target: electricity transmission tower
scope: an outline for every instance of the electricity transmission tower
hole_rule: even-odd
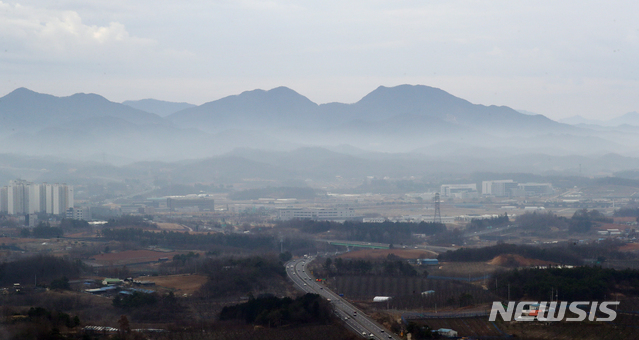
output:
[[[434,203],[434,209],[435,207],[433,223],[442,223],[441,217],[440,204],[440,197],[439,193],[436,193],[433,199]]]

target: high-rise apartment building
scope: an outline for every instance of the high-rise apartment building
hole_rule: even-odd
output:
[[[22,180],[11,180],[9,185],[0,189],[0,211],[10,214],[33,214],[41,212],[58,215],[66,213],[67,209],[74,206],[74,194],[73,187],[65,184],[38,184],[29,182]]]

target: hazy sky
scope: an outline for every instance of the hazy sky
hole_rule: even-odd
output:
[[[437,87],[475,103],[503,105],[544,114],[554,119],[578,115],[593,118],[611,117],[639,109],[639,4],[628,1],[374,1],[263,1],[59,0],[0,1],[0,97],[20,86],[60,96],[81,92],[98,93],[114,101],[151,98],[200,104],[247,90],[287,86],[316,102],[354,102],[380,85],[421,84]]]

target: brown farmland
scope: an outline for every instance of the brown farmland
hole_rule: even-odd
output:
[[[182,252],[162,252],[150,250],[129,250],[121,252],[95,255],[90,260],[103,265],[121,265],[137,263],[152,262],[156,262],[161,258],[167,258],[171,259],[178,254],[182,254]]]
[[[206,275],[200,275],[194,274],[192,275],[179,275],[157,276],[151,277],[145,276],[137,278],[136,280],[143,281],[150,281],[155,283],[156,287],[163,288],[173,291],[179,294],[192,294],[200,288],[208,279]]]

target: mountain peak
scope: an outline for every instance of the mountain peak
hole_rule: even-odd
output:
[[[3,97],[3,99],[18,99],[22,98],[31,97],[38,95],[44,96],[48,96],[49,95],[42,94],[31,90],[24,87],[21,87],[14,90],[8,94]]]
[[[441,101],[460,101],[467,102],[464,100],[456,97],[438,88],[422,85],[414,85],[404,84],[393,87],[380,86],[361,99],[357,104],[366,104],[368,103],[377,105],[381,104],[386,105],[390,104],[395,105],[399,101],[413,101],[422,104],[426,102]]]

